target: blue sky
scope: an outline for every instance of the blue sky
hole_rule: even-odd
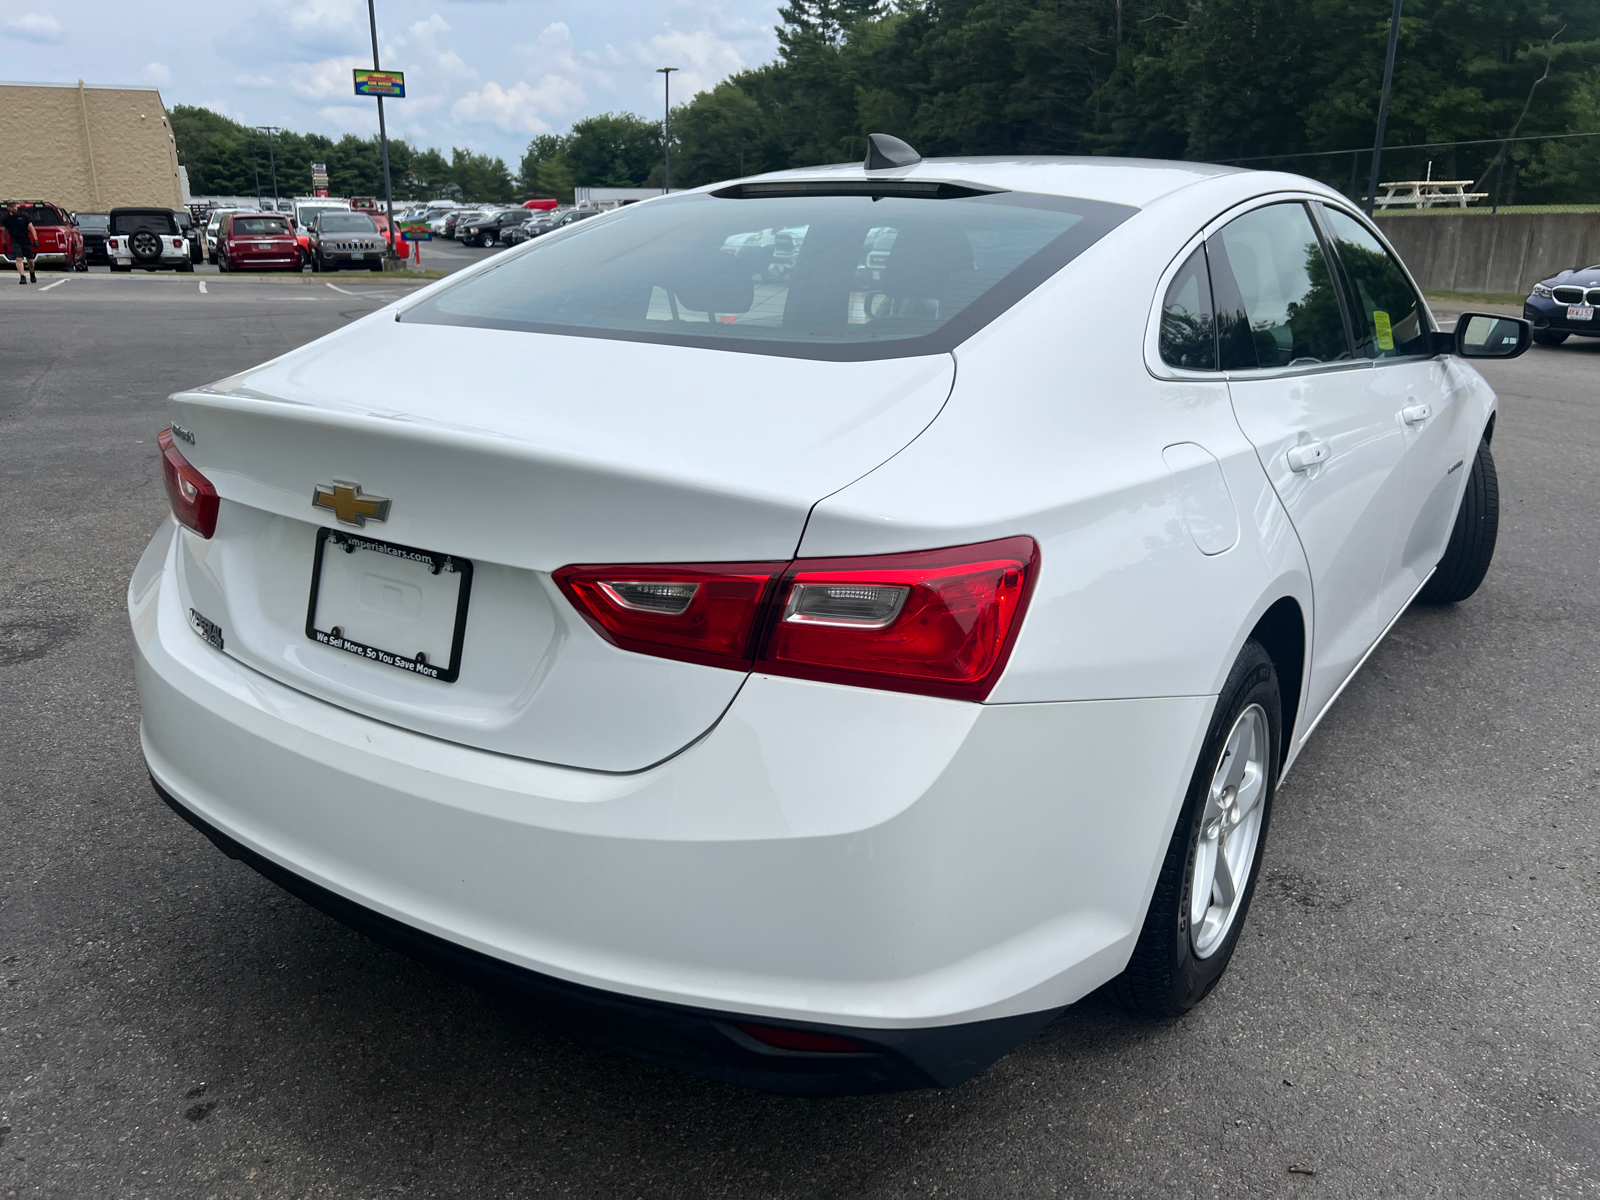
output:
[[[385,104],[390,134],[422,146],[460,146],[504,156],[513,166],[533,134],[564,131],[581,116],[620,109],[656,115],[662,108],[660,65],[682,68],[672,77],[674,102],[775,54],[776,4],[769,0],[595,0],[579,5],[539,0],[376,0],[383,67],[406,71],[408,97]],[[205,105],[241,121],[330,134],[376,132],[375,102],[352,95],[351,68],[372,66],[366,0],[258,0],[254,3],[136,7],[99,0],[8,0],[0,14],[0,81],[158,85],[167,104]]]

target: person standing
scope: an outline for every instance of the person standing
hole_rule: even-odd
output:
[[[35,231],[31,221],[24,213],[20,203],[13,202],[6,212],[3,223],[10,241],[11,253],[17,268],[20,286],[37,281],[35,270]],[[24,273],[24,259],[26,259],[26,273]]]

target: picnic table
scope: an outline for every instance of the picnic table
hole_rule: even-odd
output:
[[[1388,191],[1375,200],[1377,207],[1406,206],[1429,208],[1439,205],[1455,205],[1464,209],[1472,201],[1487,198],[1487,192],[1468,192],[1464,189],[1472,184],[1474,180],[1434,180],[1430,179],[1421,180],[1385,182],[1379,185]]]

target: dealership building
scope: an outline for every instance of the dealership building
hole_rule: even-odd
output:
[[[88,86],[81,79],[74,84],[0,83],[0,198],[51,201],[71,211],[104,212],[119,206],[180,207],[184,201],[184,181],[164,103],[157,88]]]

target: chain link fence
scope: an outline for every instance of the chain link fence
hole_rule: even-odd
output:
[[[1383,148],[1375,213],[1420,216],[1448,213],[1473,212],[1551,213],[1600,212],[1600,132],[1412,144]],[[1369,148],[1221,159],[1217,163],[1263,170],[1279,170],[1312,177],[1364,205],[1373,151]]]

